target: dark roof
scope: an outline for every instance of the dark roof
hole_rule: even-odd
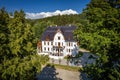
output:
[[[65,39],[65,41],[75,41],[73,34],[73,31],[77,28],[74,26],[56,26],[58,27],[53,26],[52,27],[48,27],[44,32],[42,35],[41,40],[44,41],[48,40],[53,41],[54,37],[54,36],[59,28],[60,32],[61,31]]]

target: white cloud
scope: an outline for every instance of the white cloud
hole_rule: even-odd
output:
[[[62,10],[64,11],[57,10],[54,12],[47,12],[33,13],[28,13],[27,11],[26,16],[26,18],[29,19],[36,19],[48,17],[59,15],[68,15],[73,14],[77,14],[79,13],[74,10],[70,9],[68,10]]]

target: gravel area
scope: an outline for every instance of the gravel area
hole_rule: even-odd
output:
[[[37,79],[40,80],[80,80],[80,76],[79,78],[80,74],[79,72],[70,71],[62,69],[58,69],[57,67],[57,69],[49,67],[44,67],[40,74],[38,76],[37,74]]]
[[[58,75],[56,76],[62,80],[80,80],[80,76],[79,78],[80,74],[79,72],[75,72],[62,69],[57,69]]]

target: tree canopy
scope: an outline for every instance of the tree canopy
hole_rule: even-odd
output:
[[[119,80],[120,78],[120,71],[119,73],[120,67],[120,32],[120,0],[91,0],[91,1],[87,6],[83,13],[87,14],[86,15],[86,17],[89,22],[86,26],[80,25],[79,26],[77,30],[75,31],[75,35],[78,35],[78,38],[81,44],[81,47],[83,47],[98,55],[99,57],[97,61],[96,60],[96,64],[90,65],[89,66],[85,68],[85,71],[89,77],[90,77],[94,80]]]
[[[36,53],[36,41],[34,35],[34,34],[31,29],[31,25],[26,21],[24,11],[20,10],[21,11],[15,11],[14,14],[13,18],[10,17],[10,14],[7,13],[3,7],[1,10],[0,8],[0,47],[1,45],[0,50],[0,80],[31,80],[35,79],[37,73],[39,73],[41,69],[41,65],[45,64],[49,59],[48,56],[38,56]]]

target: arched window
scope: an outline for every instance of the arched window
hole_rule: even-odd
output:
[[[58,40],[60,40],[60,36],[58,36]]]

